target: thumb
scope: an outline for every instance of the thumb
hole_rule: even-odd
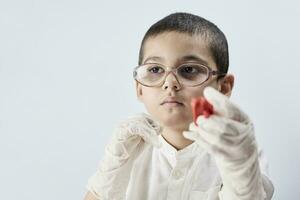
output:
[[[195,141],[199,139],[199,134],[197,132],[193,131],[184,131],[183,134],[184,137],[188,139],[193,140]]]
[[[159,139],[159,136],[155,133],[152,132],[152,131],[148,131],[151,133],[147,134],[141,134],[141,136],[145,142],[150,144],[158,148],[160,148],[162,145]]]
[[[205,88],[203,92],[205,97],[213,106],[215,110],[219,115],[224,116],[233,120],[235,120],[241,122],[248,123],[249,121],[249,117],[234,103],[225,95],[221,93],[212,87],[209,86]]]

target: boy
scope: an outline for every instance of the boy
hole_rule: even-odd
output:
[[[222,32],[212,23],[198,16],[186,13],[174,13],[153,24],[145,35],[141,45],[139,60],[139,66],[134,69],[137,97],[145,106],[150,115],[142,114],[131,117],[123,121],[116,129],[112,139],[105,149],[105,155],[97,171],[89,180],[87,186],[88,192],[85,199],[99,199],[103,200],[112,199],[143,200],[197,200],[205,199],[214,200],[218,199],[229,200],[243,199],[252,200],[271,199],[274,191],[272,183],[267,175],[267,165],[262,159],[262,151],[258,149],[255,139],[253,125],[248,116],[229,100],[234,83],[234,76],[227,73],[229,64],[227,40]],[[193,122],[191,98],[202,96],[213,106],[214,112],[209,118],[200,115],[197,119],[197,126]]]

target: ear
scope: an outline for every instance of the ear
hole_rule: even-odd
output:
[[[142,85],[140,84],[136,81],[135,80],[136,84],[136,94],[139,101],[142,102]]]
[[[228,74],[224,77],[222,78],[217,82],[219,82],[218,86],[218,90],[225,95],[229,97],[231,96],[232,91],[234,84],[234,76],[232,74]]]

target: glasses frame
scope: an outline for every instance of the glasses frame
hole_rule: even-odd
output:
[[[168,67],[164,65],[157,63],[146,63],[135,67],[133,71],[133,78],[139,83],[144,86],[149,87],[159,87],[163,85],[165,81],[167,76],[172,72],[174,75],[177,81],[181,86],[182,84],[178,79],[178,68],[179,68],[184,65],[189,64],[195,64],[206,68],[207,70],[208,68],[208,74],[206,79],[202,82],[198,84],[192,86],[190,85],[186,85],[184,86],[191,87],[196,87],[201,85],[208,81],[212,76],[224,76],[228,73],[224,73],[217,70],[213,70],[209,67],[205,65],[199,63],[191,62],[187,62],[182,64],[172,69],[172,67]],[[166,69],[166,72],[161,82],[155,85],[147,85],[143,83],[140,82],[136,77],[137,74],[136,71],[139,68],[150,64],[156,64]]]

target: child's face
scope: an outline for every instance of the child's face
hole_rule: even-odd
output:
[[[219,90],[219,84],[216,79],[216,76],[212,77],[202,85],[194,87],[188,87],[183,85],[178,82],[173,73],[169,73],[163,85],[159,87],[147,87],[142,85],[137,82],[137,87],[136,87],[138,99],[143,102],[147,110],[162,126],[166,126],[181,130],[186,130],[192,121],[192,112],[190,102],[193,97],[203,96],[203,91],[206,86],[211,86]],[[195,62],[206,65],[213,70],[218,70],[205,41],[199,36],[191,36],[187,34],[175,32],[166,32],[153,37],[148,38],[144,46],[144,54],[142,63],[158,63],[173,68],[187,62]],[[175,105],[165,104],[161,105],[167,96],[172,96],[178,101],[182,103],[182,105]],[[196,60],[191,57],[193,57],[200,59]]]

